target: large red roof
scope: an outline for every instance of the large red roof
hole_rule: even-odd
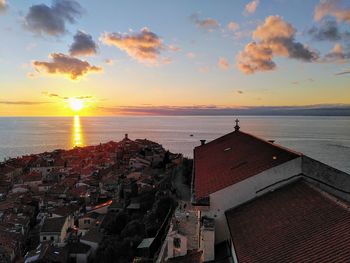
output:
[[[196,147],[194,151],[194,169],[195,174],[194,183],[195,199],[198,200],[207,197],[212,193],[237,183],[270,168],[291,160],[300,156],[300,154],[254,136],[240,131],[235,131],[230,133],[201,146]]]
[[[347,204],[337,200],[332,196],[312,187],[304,181],[300,180],[254,200],[227,212],[226,215],[237,257],[240,263],[267,262],[296,262],[349,262],[350,256],[350,211]]]

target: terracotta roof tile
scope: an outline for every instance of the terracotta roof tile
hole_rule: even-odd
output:
[[[334,198],[300,180],[245,204],[225,213],[229,226],[237,257],[239,262],[257,262],[261,263],[270,262],[349,262],[350,256],[350,210],[342,203],[336,202]]]
[[[249,134],[238,131],[230,133],[201,146],[196,147],[194,151],[194,162],[195,176],[194,187],[196,201],[206,197],[212,193],[232,185],[273,167],[296,158],[300,157],[301,154],[292,151]]]

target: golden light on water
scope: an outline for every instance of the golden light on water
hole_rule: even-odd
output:
[[[79,147],[84,146],[84,142],[82,126],[81,124],[79,115],[75,115],[73,121],[72,139],[72,147]]]

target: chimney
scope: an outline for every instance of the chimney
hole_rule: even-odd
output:
[[[200,139],[201,145],[201,146],[205,144],[206,140],[202,139],[201,141]]]
[[[125,137],[125,139],[128,139],[128,134],[126,132]]]

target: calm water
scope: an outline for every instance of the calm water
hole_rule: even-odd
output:
[[[47,117],[29,118],[0,118],[0,161],[5,157],[14,157],[25,154],[49,151],[60,148],[67,149],[77,145],[89,145],[112,140],[118,141],[123,138],[125,133],[128,133],[130,139],[145,138],[159,142],[166,148],[174,152],[180,152],[187,156],[192,156],[193,147],[199,145],[199,139],[211,140],[233,130],[234,118],[229,116],[191,117],[69,117],[51,118]],[[280,144],[303,153],[337,168],[350,173],[350,117],[269,117],[245,116],[240,118],[241,130],[252,133],[267,139],[273,139]]]

